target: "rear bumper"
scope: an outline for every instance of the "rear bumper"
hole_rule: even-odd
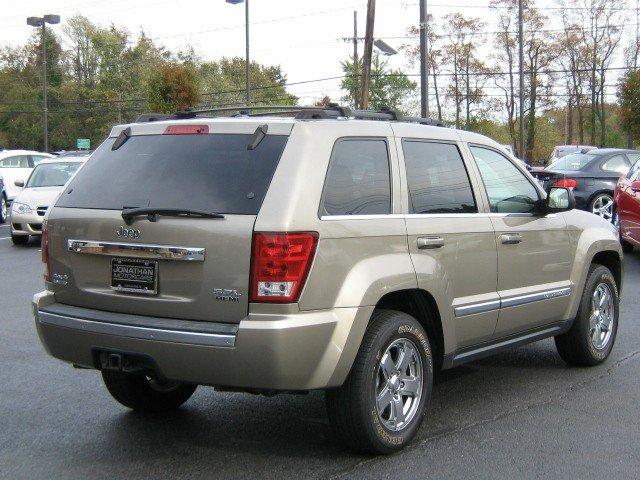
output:
[[[221,324],[210,322],[195,322],[117,314],[56,304],[53,292],[43,292],[34,296],[33,307],[37,330],[43,346],[53,356],[66,362],[97,369],[96,352],[113,351],[150,357],[161,375],[169,379],[201,384],[249,389],[290,390],[308,390],[339,386],[347,376],[358,349],[373,307],[343,308],[285,314],[250,314],[237,325]]]

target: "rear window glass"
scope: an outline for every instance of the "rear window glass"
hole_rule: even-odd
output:
[[[114,152],[111,147],[115,139],[111,138],[102,144],[73,179],[56,205],[63,207],[116,210],[137,207],[180,208],[232,214],[257,214],[261,205],[289,136],[269,135],[252,151],[247,148],[253,139],[253,134],[210,134],[206,135],[163,135],[133,136]]]
[[[553,163],[546,168],[548,170],[557,170],[576,171],[580,170],[590,162],[595,159],[595,155],[587,154],[576,153],[565,156],[559,160]]]
[[[334,148],[325,182],[323,197],[323,214],[330,215],[358,215],[389,214],[391,210],[391,195],[389,159],[386,141],[374,139],[347,139],[338,141]]]

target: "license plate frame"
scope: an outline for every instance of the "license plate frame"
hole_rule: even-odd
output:
[[[159,273],[157,261],[146,259],[119,257],[111,259],[111,275],[111,289],[116,291],[121,292],[145,295],[158,295],[158,279]]]

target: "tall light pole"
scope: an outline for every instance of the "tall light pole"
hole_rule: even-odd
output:
[[[246,51],[245,56],[245,100],[247,107],[250,103],[250,54],[249,23],[249,0],[226,0],[227,3],[236,4],[245,3],[245,47]]]
[[[428,27],[427,4],[427,0],[420,0],[420,54],[421,100],[421,115],[424,119],[429,116],[429,90],[428,41]]]
[[[48,112],[47,89],[47,68],[46,45],[46,24],[56,24],[60,23],[60,16],[48,14],[41,17],[27,17],[27,24],[32,27],[41,28],[42,56],[42,79],[43,101],[42,117],[43,131],[43,149],[46,153],[48,150]]]
[[[519,0],[518,9],[519,39],[519,105],[520,137],[520,156],[523,161],[526,161],[525,156],[525,145],[524,108],[525,103],[524,98],[524,32],[523,0]]]

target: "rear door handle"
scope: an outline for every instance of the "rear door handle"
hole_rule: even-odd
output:
[[[443,237],[435,236],[428,236],[424,237],[417,237],[417,245],[418,249],[435,249],[444,247],[445,242]]]
[[[503,244],[507,245],[518,244],[522,242],[522,235],[517,233],[512,233],[514,234],[502,234],[500,237],[502,245]]]

